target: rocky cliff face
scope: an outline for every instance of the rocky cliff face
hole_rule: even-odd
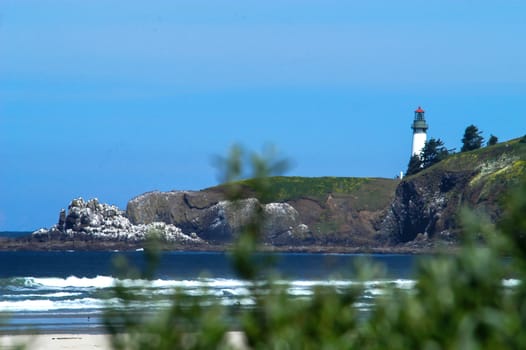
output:
[[[447,239],[455,230],[457,226],[456,214],[458,210],[464,203],[463,199],[466,194],[466,187],[473,174],[469,172],[447,172],[438,174],[432,173],[406,180],[401,182],[396,191],[395,197],[381,226],[381,232],[392,243],[402,243],[414,240],[420,234],[429,238],[439,235]]]
[[[259,208],[264,212],[263,242],[269,245],[286,245],[291,246],[306,245],[357,246],[369,246],[377,244],[375,235],[384,216],[386,208],[392,199],[398,181],[386,179],[328,178],[289,178],[280,177],[270,179],[271,185],[270,203],[260,203],[257,199],[250,197],[251,190],[247,190],[248,196],[235,205],[225,200],[224,191],[221,187],[197,191],[152,192],[141,195],[128,202],[126,213],[132,223],[139,224],[161,221],[178,226],[185,233],[193,232],[206,241],[215,244],[231,242],[238,236],[251,211]]]
[[[311,235],[308,226],[301,222],[299,212],[287,203],[277,203],[261,204],[256,198],[247,198],[234,203],[224,200],[224,196],[220,192],[206,191],[188,191],[154,192],[146,193],[133,199],[128,203],[126,213],[131,222],[135,224],[147,224],[158,220],[175,225],[186,233],[192,232],[204,240],[213,244],[219,244],[231,242],[239,235],[242,229],[249,221],[256,209],[261,209],[264,217],[263,225],[265,234],[262,242],[270,244],[284,244],[296,241],[308,241]]]
[[[526,145],[521,145],[516,142],[510,142],[472,152],[458,154],[401,182],[396,191],[395,197],[387,211],[387,215],[380,226],[380,237],[392,243],[403,243],[415,240],[439,238],[454,242],[459,231],[460,218],[459,217],[460,209],[464,207],[472,210],[478,215],[483,216],[494,222],[498,221],[501,215],[501,202],[506,192],[526,174]]]

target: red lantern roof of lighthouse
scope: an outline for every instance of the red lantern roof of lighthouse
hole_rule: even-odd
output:
[[[418,109],[415,110],[416,113],[423,113],[424,111],[419,105]]]

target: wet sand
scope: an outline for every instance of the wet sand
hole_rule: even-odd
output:
[[[90,349],[107,350],[111,349],[109,337],[108,335],[100,334],[44,334],[40,335],[4,335],[0,336],[0,349],[17,349],[17,346],[21,345],[25,345],[27,350],[48,350],[75,349],[86,350]]]
[[[108,350],[112,349],[110,342],[110,336],[105,334],[43,334],[39,335],[0,335],[0,349],[6,350],[17,349],[21,345],[25,345],[27,350],[61,350],[65,349],[88,350],[92,349],[103,350]],[[234,349],[247,349],[246,342],[243,333],[239,332],[228,332],[226,336],[227,343]]]

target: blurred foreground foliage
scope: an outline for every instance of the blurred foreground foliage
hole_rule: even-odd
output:
[[[275,283],[272,275],[261,278],[261,271],[272,263],[253,258],[261,233],[262,213],[256,209],[251,221],[231,252],[232,264],[239,277],[249,282],[250,297],[254,303],[253,307],[244,308],[226,307],[215,301],[175,292],[171,300],[171,306],[162,311],[142,314],[124,311],[129,304],[141,300],[140,293],[119,285],[113,290],[121,305],[107,310],[106,321],[115,349],[227,349],[236,348],[261,349],[526,349],[526,254],[526,182],[523,178],[522,186],[511,194],[506,203],[504,219],[497,227],[468,212],[462,214],[465,242],[459,251],[439,253],[432,259],[427,259],[418,266],[415,286],[408,291],[389,287],[377,298],[372,310],[365,314],[359,312],[356,304],[362,292],[363,284],[357,283],[355,287],[343,292],[335,287],[317,288],[311,298],[293,298],[287,294],[287,285]],[[264,197],[267,186],[265,179],[284,170],[287,161],[275,158],[276,152],[267,152],[262,155],[249,156],[254,181],[260,195]],[[224,180],[234,184],[245,172],[246,155],[242,148],[234,146],[229,157],[222,159]],[[141,272],[132,273],[131,277],[152,279],[159,253],[155,241],[145,249],[151,263]],[[364,261],[358,268],[360,279],[364,281],[378,276],[379,268]],[[239,330],[243,340],[236,345],[228,341],[228,331]],[[232,200],[236,200],[240,194],[233,184],[230,194]],[[131,269],[121,260],[120,269],[129,273]]]

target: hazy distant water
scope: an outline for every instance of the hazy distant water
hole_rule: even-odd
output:
[[[102,332],[101,311],[113,302],[106,292],[118,281],[111,261],[119,254],[123,254],[132,264],[139,266],[144,264],[143,252],[0,252],[0,312],[10,314],[10,318],[0,328],[0,332],[12,332],[31,329],[47,332],[69,332],[73,331]],[[154,281],[120,280],[125,284],[139,288],[146,295],[151,296],[151,303],[136,305],[137,309],[150,310],[166,306],[170,303],[165,297],[173,292],[176,288],[190,295],[205,293],[225,305],[238,305],[250,307],[246,282],[239,279],[231,268],[228,253],[204,252],[166,252],[162,256]],[[414,283],[412,279],[416,260],[422,257],[407,255],[306,254],[305,254],[276,254],[276,267],[280,274],[280,283],[289,283],[288,291],[292,296],[305,297],[311,296],[314,286],[329,285],[344,289],[356,283],[353,266],[358,259],[367,258],[386,267],[385,278],[365,282],[365,293],[356,307],[368,309],[383,285],[392,284],[401,288],[411,288]]]
[[[26,235],[31,234],[31,232],[23,231],[0,231],[0,237],[11,237],[9,238],[20,237]]]

